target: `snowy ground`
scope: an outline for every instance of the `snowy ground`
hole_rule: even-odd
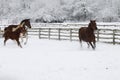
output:
[[[35,39],[30,38],[28,43],[27,45],[23,45],[22,43],[23,48],[18,47],[16,44],[16,42],[9,40],[6,45],[7,46],[3,46],[3,39],[0,39],[0,80],[120,80],[120,51],[119,53],[120,45],[113,45],[101,43],[97,43],[97,47],[96,50],[88,49],[86,44],[83,45],[83,48],[81,48],[79,42],[62,41],[50,40],[46,40],[34,38]]]

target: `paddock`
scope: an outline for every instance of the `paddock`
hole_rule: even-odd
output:
[[[119,36],[119,25],[117,26],[112,25],[112,27],[103,26],[99,28],[98,32],[96,32],[96,36],[97,44],[96,51],[91,48],[87,48],[87,44],[83,42],[83,47],[80,47],[80,46],[77,35],[77,31],[78,27],[77,26],[61,28],[61,27],[56,28],[53,26],[48,28],[48,27],[43,26],[43,23],[41,28],[36,26],[41,26],[39,25],[34,25],[35,27],[29,30],[29,35],[28,44],[25,45],[22,43],[23,48],[21,50],[21,48],[17,46],[15,41],[9,40],[8,41],[6,46],[3,45],[3,39],[1,36],[0,41],[0,51],[1,49],[0,56],[0,80],[119,80],[120,78],[119,76],[120,72],[120,56],[119,51],[120,45],[116,43],[120,43]],[[112,43],[112,44],[100,43],[103,42],[107,42]],[[101,37],[105,37],[102,42]],[[113,45],[114,40],[116,45]],[[106,37],[110,37],[111,38],[106,38]]]
[[[114,45],[97,42],[97,46],[95,51],[91,48],[87,48],[86,42],[82,44],[84,45],[81,49],[79,42],[75,41],[70,42],[72,41],[64,40],[66,41],[60,40],[62,41],[54,40],[41,39],[34,37],[29,37],[28,44],[24,45],[25,44],[22,44],[23,48],[18,47],[14,41],[10,40],[8,41],[6,46],[3,45],[3,40],[1,37],[0,42],[0,80],[82,80],[119,80],[120,78],[119,76],[120,72],[120,56],[119,51],[120,45]]]

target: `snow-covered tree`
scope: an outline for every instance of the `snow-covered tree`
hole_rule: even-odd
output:
[[[5,19],[3,18],[11,19],[15,21],[21,20],[25,18],[29,18],[33,20],[37,20],[39,19],[47,22],[62,21],[60,22],[67,21],[86,21],[92,19],[97,19],[99,21],[119,21],[120,19],[120,0],[0,0],[0,19]]]

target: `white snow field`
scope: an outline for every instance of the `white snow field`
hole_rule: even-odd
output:
[[[23,45],[23,42],[22,44],[23,48],[18,47],[16,43],[17,42],[11,41],[13,40],[8,40],[6,46],[3,45],[3,39],[0,39],[0,80],[120,80],[120,45],[116,45],[101,43],[97,42],[97,46],[96,50],[92,50],[92,48],[87,48],[87,47],[86,43],[83,43],[83,47],[80,46],[79,42],[75,41],[71,42],[72,41],[62,41],[52,40],[48,40],[33,38],[29,38],[27,45]]]

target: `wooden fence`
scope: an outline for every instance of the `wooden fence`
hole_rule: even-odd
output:
[[[33,29],[29,29],[28,34],[31,35],[37,36],[41,39],[49,39],[62,40],[68,40],[72,41],[77,40],[78,36],[77,32],[78,30],[79,29],[65,28],[31,28]]]
[[[98,29],[96,33],[96,40],[102,42],[110,43],[115,44],[120,44],[120,30],[116,29]]]
[[[29,32],[28,30],[29,35],[33,35],[39,37],[39,39],[48,39],[63,40],[78,41],[78,30],[80,29],[76,28],[31,28],[33,29],[29,29]],[[95,33],[96,37],[96,41],[109,43],[116,44],[120,44],[120,30],[116,29],[98,29]]]
[[[81,26],[87,26],[87,24],[54,24],[56,23],[52,24],[38,24],[34,23],[36,24],[32,24],[33,28],[28,30],[29,37],[30,36],[36,36],[40,39],[48,39],[63,40],[78,41],[78,31]],[[120,44],[120,25],[116,25],[112,24],[113,25],[107,24],[99,24],[97,25],[98,29],[95,33],[96,37],[96,40],[100,42],[103,42],[115,44]],[[5,27],[9,25],[0,25],[0,32],[0,37],[2,37],[3,32],[2,33],[1,30],[2,32],[4,28]]]

